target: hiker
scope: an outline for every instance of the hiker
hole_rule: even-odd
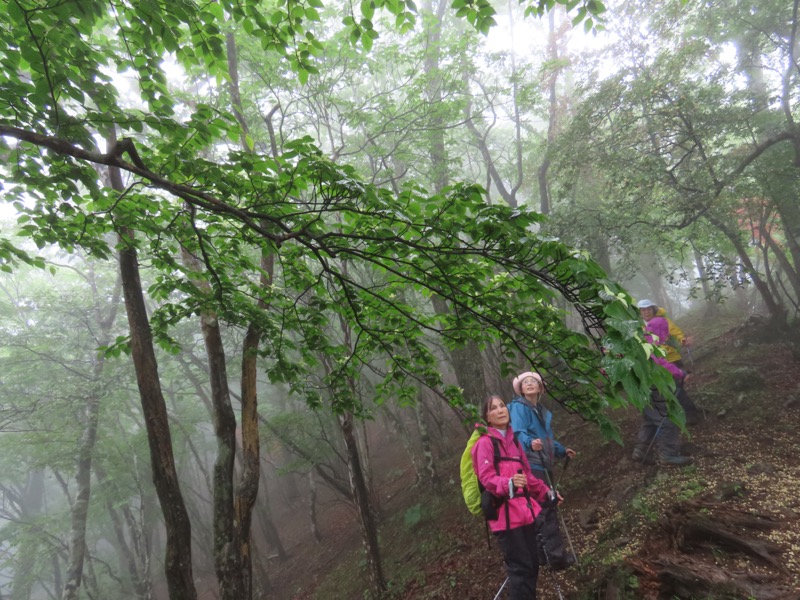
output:
[[[668,317],[664,308],[657,306],[652,300],[644,299],[636,303],[642,317],[646,322],[655,317],[663,317],[668,325],[668,337],[661,340],[659,344],[666,352],[666,360],[676,366],[683,371],[685,371],[679,346],[688,348],[688,339],[680,328]],[[698,415],[697,407],[686,391],[682,379],[679,383],[676,379],[676,396],[684,410],[687,425],[693,425],[697,423]]]
[[[555,440],[551,426],[552,414],[540,402],[545,392],[543,380],[538,373],[529,371],[517,376],[512,383],[516,395],[509,406],[511,422],[518,440],[524,449],[534,475],[545,482],[555,492],[553,469],[556,459],[575,457],[576,452]],[[539,561],[555,570],[562,569],[574,564],[576,560],[572,553],[566,550],[560,529],[557,507],[544,508],[537,521],[540,537]]]
[[[633,459],[638,462],[653,462],[649,455],[652,448],[656,447],[657,458],[662,464],[679,466],[691,464],[692,458],[680,455],[680,432],[678,428],[667,416],[667,410],[666,399],[654,388],[651,393],[651,402],[643,412],[643,420],[637,438],[633,452]],[[669,327],[665,318],[652,315],[646,323],[647,340],[652,343],[657,344],[669,336]],[[662,357],[654,355],[650,356],[655,362],[668,370],[676,381],[676,385],[682,382],[686,375],[679,367]]]
[[[495,501],[496,509],[496,519],[486,519],[502,550],[511,592],[511,600],[535,599],[539,566],[534,521],[541,510],[541,505],[562,501],[561,496],[551,495],[548,487],[533,475],[525,455],[514,436],[505,402],[498,395],[492,395],[485,400],[482,407],[482,417],[488,425],[485,435],[481,435],[472,448],[472,460],[479,482]],[[495,443],[499,451],[499,459],[495,460]]]

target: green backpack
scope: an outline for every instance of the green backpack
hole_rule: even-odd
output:
[[[466,505],[468,509],[473,515],[478,516],[482,515],[481,504],[481,495],[482,491],[474,468],[471,453],[473,447],[482,434],[486,433],[486,427],[481,427],[475,429],[469,439],[461,458],[460,469],[462,493]]]
[[[505,499],[497,498],[487,493],[487,497],[483,497],[484,488],[480,483],[474,468],[471,453],[473,447],[480,437],[488,433],[486,425],[478,425],[469,439],[461,458],[460,469],[462,493],[467,508],[474,516],[483,516],[491,521],[497,519],[496,508],[505,503]],[[494,453],[494,469],[499,474],[499,462],[506,461],[521,462],[520,458],[501,456],[500,447],[500,442],[497,438],[491,437]],[[514,442],[521,455],[523,451],[515,437]]]

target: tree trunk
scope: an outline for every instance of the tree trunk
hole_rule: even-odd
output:
[[[555,138],[558,112],[557,107],[557,95],[556,88],[559,70],[554,67],[547,82],[548,98],[548,129],[543,160],[537,172],[540,198],[540,210],[542,214],[549,215],[551,211],[550,199],[547,175],[551,161],[549,148]],[[555,27],[555,10],[549,10],[548,15],[548,33],[547,60],[554,66],[558,58],[558,50]]]
[[[288,553],[283,545],[271,514],[270,502],[266,485],[267,474],[263,469],[262,463],[262,473],[260,479],[262,487],[261,501],[258,505],[258,518],[260,522],[262,533],[265,539],[275,550],[280,561],[285,561],[288,557]]]
[[[387,404],[384,404],[384,409],[383,414],[388,418],[392,425],[395,434],[399,437],[404,448],[409,457],[415,476],[414,487],[420,482],[423,468],[420,464],[407,428],[400,415],[398,415],[394,409]]]
[[[67,571],[62,593],[62,600],[77,600],[83,572],[84,550],[86,543],[86,529],[91,493],[92,460],[97,434],[99,415],[100,397],[93,395],[87,399],[85,410],[84,430],[79,444],[78,453],[76,479],[77,490],[75,500],[71,508],[71,525]],[[99,299],[95,297],[95,312],[99,325],[99,345],[106,346],[110,343],[110,332],[114,322],[120,297],[121,280],[118,276],[107,315],[101,315],[102,308]],[[105,362],[103,355],[97,355],[94,360],[92,375],[93,381],[98,381],[104,368]]]
[[[91,491],[91,468],[93,451],[96,439],[100,400],[93,394],[87,401],[85,409],[85,422],[83,434],[79,444],[77,470],[75,479],[77,488],[75,499],[71,509],[71,525],[69,541],[69,555],[65,581],[63,591],[61,596],[62,600],[77,600],[83,571],[84,555],[84,549],[86,545],[86,526],[88,515]]]
[[[797,270],[786,255],[783,249],[775,240],[765,226],[760,226],[760,234],[767,247],[774,253],[775,257],[790,283],[796,298],[800,300],[800,276]]]
[[[426,483],[437,489],[439,488],[439,478],[433,454],[433,450],[422,405],[423,397],[422,390],[420,389],[417,396],[417,401],[414,405],[414,411],[420,435],[420,442],[423,458],[423,472]]]
[[[359,456],[357,441],[353,429],[353,415],[349,411],[339,416],[338,420],[345,444],[348,460],[348,469],[352,492],[358,511],[369,574],[372,594],[376,598],[381,598],[387,589],[383,573],[378,541],[378,534],[373,512],[369,500],[369,492],[366,485]]]
[[[119,255],[120,270],[131,339],[131,350],[148,438],[154,483],[164,518],[166,534],[165,571],[170,600],[196,600],[197,596],[193,578],[191,554],[191,526],[185,504],[180,489],[174,458],[167,408],[161,388],[156,357],[138,268],[138,257],[132,229],[123,228],[119,235],[120,248]],[[120,192],[124,189],[119,169],[112,166],[109,170],[112,187]]]
[[[39,550],[39,541],[40,537],[32,526],[22,537],[15,558],[15,563],[11,588],[11,600],[29,600],[34,582],[34,569]],[[29,474],[27,484],[22,494],[22,502],[20,503],[21,519],[28,525],[41,513],[44,497],[44,470],[35,470]]]
[[[316,516],[316,508],[317,488],[316,481],[313,474],[313,471],[309,471],[307,476],[309,487],[308,501],[309,503],[309,516],[311,532],[316,542],[321,544],[322,538]]]
[[[463,393],[465,400],[478,407],[487,394],[486,380],[483,368],[483,360],[479,349],[476,343],[469,341],[462,347],[456,347],[449,352],[457,382]],[[448,315],[450,310],[445,300],[435,294],[432,299],[434,309],[438,315]]]
[[[223,600],[243,600],[251,598],[248,592],[249,575],[243,572],[237,554],[237,528],[234,510],[234,470],[236,451],[236,420],[229,393],[226,359],[218,318],[214,311],[204,310],[201,314],[201,325],[208,362],[208,370],[211,392],[212,418],[217,446],[217,451],[213,471],[213,543],[215,568]],[[184,247],[182,253],[184,263],[193,272],[200,273],[203,268],[199,260]],[[198,278],[193,278],[194,284],[205,294],[212,294],[209,284]]]
[[[124,522],[117,509],[107,500],[106,507],[116,536],[116,547],[127,570],[134,589],[135,599],[140,600],[149,600],[152,596],[152,583],[146,566],[149,562],[149,555],[141,542],[142,538],[129,508],[125,504],[121,509],[124,515]],[[95,464],[94,471],[101,488],[110,486],[104,469]],[[125,527],[126,523],[129,529],[133,544],[133,548],[128,544],[125,534]]]
[[[439,0],[435,10],[432,4],[432,0],[426,0],[423,6],[424,11],[432,13],[431,25],[426,29],[426,48],[424,62],[424,72],[426,76],[426,97],[431,106],[434,107],[430,125],[430,162],[432,171],[431,176],[435,193],[439,193],[448,185],[450,178],[444,134],[444,122],[440,114],[440,108],[442,100],[441,80],[439,73],[441,35],[443,15],[448,3],[444,0]]]
[[[170,600],[196,600],[197,596],[193,580],[191,556],[191,527],[183,498],[181,494],[172,449],[172,443],[166,407],[160,386],[157,364],[138,271],[137,254],[132,241],[132,232],[126,231],[119,237],[123,246],[119,254],[126,308],[131,332],[131,350],[140,393],[150,449],[154,483],[164,517],[166,533],[165,570]]]
[[[708,221],[726,235],[733,245],[741,262],[743,268],[753,282],[774,322],[777,323],[784,322],[786,318],[786,312],[780,304],[771,293],[768,286],[763,280],[753,265],[746,248],[740,237],[739,232],[730,230],[724,223],[712,215],[706,214],[705,216]]]
[[[252,323],[248,328],[243,344],[243,352],[241,374],[241,388],[242,394],[241,407],[242,463],[235,499],[235,515],[238,531],[238,547],[236,548],[245,594],[244,599],[252,598],[252,558],[251,535],[252,513],[258,493],[260,473],[260,456],[257,401],[257,353],[262,332]]]
[[[714,317],[718,312],[717,297],[712,291],[707,278],[707,274],[703,257],[701,253],[695,248],[694,253],[695,262],[706,305],[704,313],[706,317]]]
[[[241,470],[234,501],[234,512],[237,531],[235,551],[237,556],[245,599],[252,598],[252,559],[251,536],[252,514],[258,493],[261,474],[257,398],[257,355],[262,332],[254,322],[249,324],[243,343],[241,377],[241,427],[242,445]],[[238,72],[238,56],[234,35],[228,32],[226,39],[230,91],[232,108],[241,127],[242,147],[249,152],[253,150],[248,139],[249,129],[241,100]],[[260,285],[266,290],[271,286],[273,278],[274,255],[262,255],[261,262]],[[269,308],[263,299],[259,299],[256,306],[265,312]],[[268,227],[263,221],[261,226]],[[273,154],[276,150],[273,142]]]

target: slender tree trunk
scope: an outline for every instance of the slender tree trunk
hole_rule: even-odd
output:
[[[152,596],[152,583],[148,572],[143,567],[148,563],[148,558],[142,551],[141,537],[134,519],[126,505],[121,508],[125,515],[124,520],[111,502],[107,500],[106,507],[116,536],[116,547],[127,570],[134,590],[135,598],[139,600],[149,600]],[[96,464],[94,470],[101,489],[110,487],[105,471]],[[133,548],[129,545],[125,535],[125,523],[128,526],[133,543]]]
[[[747,252],[747,249],[741,239],[738,231],[733,231],[717,218],[709,214],[705,214],[706,219],[728,237],[735,249],[744,270],[753,282],[773,320],[777,323],[785,322],[786,314],[784,309],[771,293],[767,284],[763,280],[757,270],[754,266]]]
[[[34,569],[40,546],[39,537],[33,530],[29,530],[21,538],[15,558],[15,563],[11,588],[11,600],[29,600],[35,579]],[[44,499],[44,471],[36,470],[29,473],[26,487],[22,494],[22,502],[20,506],[22,522],[29,524],[40,515]]]
[[[361,525],[362,535],[368,566],[372,593],[375,598],[381,598],[386,591],[386,584],[382,569],[382,564],[379,551],[378,534],[373,511],[370,505],[369,494],[364,477],[358,449],[358,445],[353,428],[353,415],[349,411],[339,416],[338,420],[345,444],[348,460],[348,469],[353,497],[357,507]]]
[[[234,510],[237,533],[235,552],[241,573],[244,594],[243,598],[248,599],[252,597],[252,560],[251,535],[252,513],[259,490],[260,466],[260,442],[258,424],[257,389],[257,357],[262,333],[257,323],[250,323],[243,342],[241,377],[241,409],[242,467],[234,500]],[[226,38],[230,92],[232,108],[242,130],[242,145],[246,151],[252,152],[248,126],[239,89],[238,58],[234,35],[230,32]],[[260,284],[265,291],[271,286],[273,278],[274,255],[262,255],[261,262]],[[266,312],[269,307],[262,297],[257,303],[259,309]],[[276,146],[272,135],[272,152],[276,153]]]
[[[266,485],[267,475],[263,468],[262,463],[262,473],[260,479],[262,486],[261,500],[258,504],[258,519],[261,525],[261,530],[265,539],[275,550],[280,561],[284,561],[288,558],[288,554],[281,540],[279,533],[272,517],[269,497]]]
[[[236,452],[236,420],[229,393],[226,359],[218,318],[214,311],[206,310],[201,313],[201,325],[207,357],[211,392],[212,418],[217,446],[217,451],[213,469],[213,540],[215,568],[223,600],[242,600],[249,599],[247,584],[249,577],[243,572],[237,555],[236,528],[234,510],[234,468]],[[184,247],[182,254],[184,263],[192,271],[199,274],[203,269],[199,260]],[[206,281],[195,278],[194,283],[203,293],[212,294],[211,288]]]
[[[53,550],[51,554],[51,562],[53,570],[53,586],[55,590],[63,589],[63,580],[61,571],[60,558],[57,550]],[[2,595],[0,595],[0,600],[2,600]]]
[[[84,421],[84,430],[79,444],[76,477],[77,490],[75,500],[71,508],[71,525],[68,562],[66,576],[61,596],[63,600],[77,600],[83,572],[84,550],[86,543],[86,526],[88,517],[91,493],[92,462],[99,418],[100,398],[94,394],[87,399]],[[99,299],[95,296],[95,314],[99,323],[99,345],[106,346],[110,343],[110,332],[116,317],[120,295],[121,281],[118,276],[107,315],[101,315],[102,309]],[[99,381],[106,361],[102,355],[98,355],[94,360],[92,375],[93,381]],[[92,273],[92,287],[96,290]]]
[[[766,245],[773,253],[780,266],[786,275],[789,281],[796,298],[800,300],[800,275],[789,259],[786,255],[783,249],[775,240],[767,229],[763,225],[760,229],[760,234]]]
[[[399,437],[408,456],[414,470],[415,478],[414,487],[421,481],[421,475],[423,468],[419,463],[419,459],[416,453],[407,428],[405,424],[393,408],[385,404],[383,411],[391,423],[397,436]]]
[[[718,312],[716,298],[712,292],[708,280],[703,257],[701,253],[696,249],[694,249],[694,253],[695,263],[703,293],[703,296],[706,304],[705,315],[707,317],[714,317]]]
[[[196,600],[197,596],[193,578],[191,554],[191,526],[180,488],[172,448],[172,442],[167,409],[161,388],[157,364],[138,267],[138,259],[133,230],[125,228],[120,231],[119,263],[131,341],[131,350],[148,438],[154,483],[164,518],[166,534],[165,571],[170,600]],[[109,170],[112,187],[120,192],[124,189],[119,169],[112,166]]]
[[[245,590],[245,599],[252,598],[252,543],[251,536],[252,512],[258,495],[260,472],[260,455],[258,421],[256,376],[257,370],[257,353],[262,333],[254,323],[248,327],[243,344],[243,352],[241,374],[241,383],[242,397],[241,402],[242,466],[235,498],[235,515],[238,531],[238,547],[236,548]]]
[[[423,397],[422,390],[420,389],[417,396],[417,401],[414,405],[414,412],[420,435],[420,445],[422,452],[422,458],[424,478],[426,483],[437,489],[439,488],[439,478],[433,453],[433,450],[422,405]]]
[[[91,468],[92,458],[96,437],[100,402],[98,397],[92,395],[87,401],[85,409],[85,424],[83,434],[79,444],[79,453],[76,477],[77,490],[74,502],[71,508],[71,527],[69,543],[69,556],[64,587],[61,596],[62,600],[77,600],[83,571],[84,555],[84,549],[86,545],[86,524],[88,516],[91,488]]]
[[[549,215],[551,211],[550,196],[547,176],[551,162],[549,147],[554,142],[558,116],[557,95],[558,68],[553,67],[547,82],[548,100],[548,128],[544,154],[541,164],[537,172],[540,198],[540,210],[542,214]],[[547,59],[554,66],[558,58],[558,47],[556,38],[555,19],[555,10],[549,10],[548,15],[548,32]]]
[[[487,389],[481,353],[476,343],[469,341],[462,347],[454,348],[449,352],[455,375],[459,386],[463,391],[464,399],[478,407],[487,393]],[[438,315],[448,315],[450,310],[445,300],[435,294],[432,298],[433,307]]]
[[[313,471],[309,471],[307,477],[309,488],[308,500],[309,506],[309,516],[311,532],[316,542],[321,544],[322,538],[317,521],[316,512],[317,486]]]

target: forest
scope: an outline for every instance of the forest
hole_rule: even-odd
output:
[[[654,363],[635,302],[649,297],[689,330],[698,365],[691,391],[728,426],[734,411],[719,398],[742,398],[755,380],[776,393],[760,404],[794,416],[800,331],[800,0],[654,0],[646,5],[625,0],[424,0],[217,0],[0,0],[0,349],[0,600],[346,598],[492,598],[503,578],[466,593],[472,579],[444,578],[429,534],[448,531],[452,542],[468,527],[453,475],[480,403],[490,392],[510,397],[513,375],[533,368],[543,375],[557,421],[609,470],[629,455],[632,428],[655,388],[669,399],[670,417],[687,433],[670,375]],[[783,578],[755,593],[725,570],[719,589],[659,591],[641,561],[615,597],[606,572],[603,587],[557,575],[565,589],[593,588],[585,598],[798,598],[800,558],[777,561],[776,548],[753,541],[749,548]],[[348,590],[313,592],[337,566],[349,565]],[[446,555],[482,574],[499,553],[483,548],[483,555]],[[399,565],[414,556],[433,569],[428,577],[401,573]],[[713,387],[730,376],[721,358],[736,362],[742,390]],[[800,451],[796,435],[780,426],[775,429],[788,454]],[[654,509],[639,496],[619,495],[643,514]],[[462,545],[485,544],[475,522]],[[796,533],[800,506],[782,505]],[[781,481],[800,481],[800,470],[789,464]],[[422,525],[401,552],[397,540]],[[592,467],[581,457],[573,471]]]

